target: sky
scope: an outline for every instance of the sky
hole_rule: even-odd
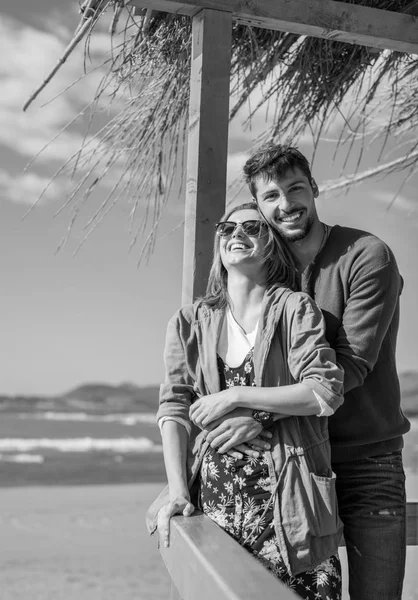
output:
[[[129,214],[132,207],[129,201],[116,205],[78,251],[74,254],[85,233],[84,226],[107,191],[104,187],[81,212],[79,225],[74,228],[64,249],[57,253],[60,241],[67,231],[71,216],[67,208],[55,216],[67,198],[72,185],[67,175],[60,175],[50,184],[52,176],[81,144],[85,130],[85,119],[57,135],[92,98],[101,76],[100,69],[53,99],[83,74],[82,46],[75,52],[25,114],[22,105],[56,62],[71,38],[78,19],[78,3],[61,0],[38,0],[28,3],[18,0],[3,0],[0,12],[0,73],[1,81],[0,112],[0,268],[1,279],[0,314],[0,394],[59,394],[86,382],[157,384],[164,378],[162,356],[166,323],[181,303],[184,203],[182,198],[171,197],[160,227],[156,247],[148,263],[138,266],[139,245],[130,250]],[[416,299],[418,292],[418,218],[417,179],[411,179],[392,203],[405,175],[397,173],[352,188],[348,193],[321,195],[316,204],[322,220],[330,225],[337,223],[371,231],[390,245],[396,257],[406,285],[401,299],[401,322],[398,343],[398,371],[418,370]],[[268,116],[260,114],[253,119],[251,130],[244,127],[245,109],[230,125],[228,176],[230,182],[235,181],[257,138],[268,127]],[[343,156],[333,159],[339,124],[336,120],[319,146],[313,166],[314,175],[319,184],[340,175],[343,164]],[[104,29],[93,37],[91,53],[96,65],[110,49],[109,36]],[[372,167],[378,159],[378,149],[371,145],[364,154],[360,168]],[[306,136],[299,143],[300,149],[311,159],[313,142]],[[249,200],[244,187],[234,202]],[[355,154],[345,167],[345,172],[351,172],[356,159]],[[42,200],[33,208],[34,202],[49,183]],[[25,166],[46,145],[45,149],[25,171]],[[388,151],[396,152],[396,142],[389,140]],[[102,120],[113,116],[104,112]]]

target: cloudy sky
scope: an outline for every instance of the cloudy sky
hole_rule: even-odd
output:
[[[0,393],[59,393],[84,382],[99,381],[114,383],[130,381],[141,385],[159,383],[163,375],[162,352],[166,322],[179,305],[181,296],[182,226],[183,203],[174,197],[170,203],[160,229],[160,240],[149,263],[137,268],[138,247],[129,252],[129,202],[116,205],[74,257],[74,252],[86,232],[83,228],[94,210],[94,200],[84,210],[64,249],[57,253],[57,248],[68,227],[71,215],[67,209],[54,216],[65,201],[72,186],[67,175],[58,175],[35,208],[24,217],[53,175],[81,144],[86,122],[76,123],[52,141],[25,172],[25,167],[92,99],[102,73],[98,70],[49,102],[83,74],[82,48],[75,53],[26,113],[21,112],[23,104],[62,54],[78,21],[78,2],[43,0],[27,3],[22,0],[3,0],[0,15],[1,88],[0,103],[0,269],[1,276],[0,355],[2,370]],[[399,339],[398,362],[400,371],[418,368],[416,301],[418,290],[418,209],[415,180],[409,181],[389,210],[389,206],[402,180],[402,173],[353,188],[350,193],[318,198],[318,209],[324,222],[345,224],[371,231],[387,242],[394,251],[406,283],[402,301],[402,319]],[[231,181],[237,176],[254,140],[267,126],[262,114],[253,121],[251,131],[243,127],[244,113],[232,123],[230,134],[229,177]],[[314,172],[319,183],[340,175],[342,158],[333,163],[334,145],[330,138],[339,131],[336,122],[315,157]],[[110,49],[108,36],[104,31],[93,38],[91,53],[96,65]],[[378,156],[372,147],[366,154],[361,167],[371,167]],[[313,149],[308,138],[299,147],[310,157]],[[245,190],[236,201],[247,199]],[[100,190],[96,201],[108,190]]]

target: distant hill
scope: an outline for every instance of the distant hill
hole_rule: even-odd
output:
[[[45,411],[84,412],[91,413],[128,412],[156,412],[158,402],[159,386],[142,387],[129,383],[114,385],[99,383],[89,383],[77,387],[61,395],[53,396],[10,396],[0,395],[0,411],[21,412],[36,410],[37,411]],[[405,413],[410,416],[418,416],[418,371],[410,371],[399,374],[402,396],[402,406]]]
[[[125,383],[117,386],[100,383],[89,383],[77,387],[62,395],[50,396],[0,396],[0,411],[54,411],[98,413],[119,412],[156,412],[158,402],[159,386],[140,387],[130,383]]]

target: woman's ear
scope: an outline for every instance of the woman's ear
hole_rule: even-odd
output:
[[[319,195],[319,189],[315,180],[312,178],[311,182],[311,186],[314,194],[314,198],[317,198]]]

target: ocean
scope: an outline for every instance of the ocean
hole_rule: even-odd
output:
[[[119,413],[95,414],[84,412],[41,411],[27,412],[5,412],[0,413],[0,486],[45,485],[80,485],[124,483],[146,483],[165,482],[165,477],[160,434],[153,413]],[[404,461],[407,472],[414,476],[418,475],[418,418],[411,418],[411,431],[405,437]]]
[[[71,485],[123,483],[147,483],[164,481],[164,469],[160,434],[155,422],[155,415],[150,413],[128,413],[94,414],[83,412],[38,411],[34,412],[2,412],[0,420],[0,486],[45,485]]]

